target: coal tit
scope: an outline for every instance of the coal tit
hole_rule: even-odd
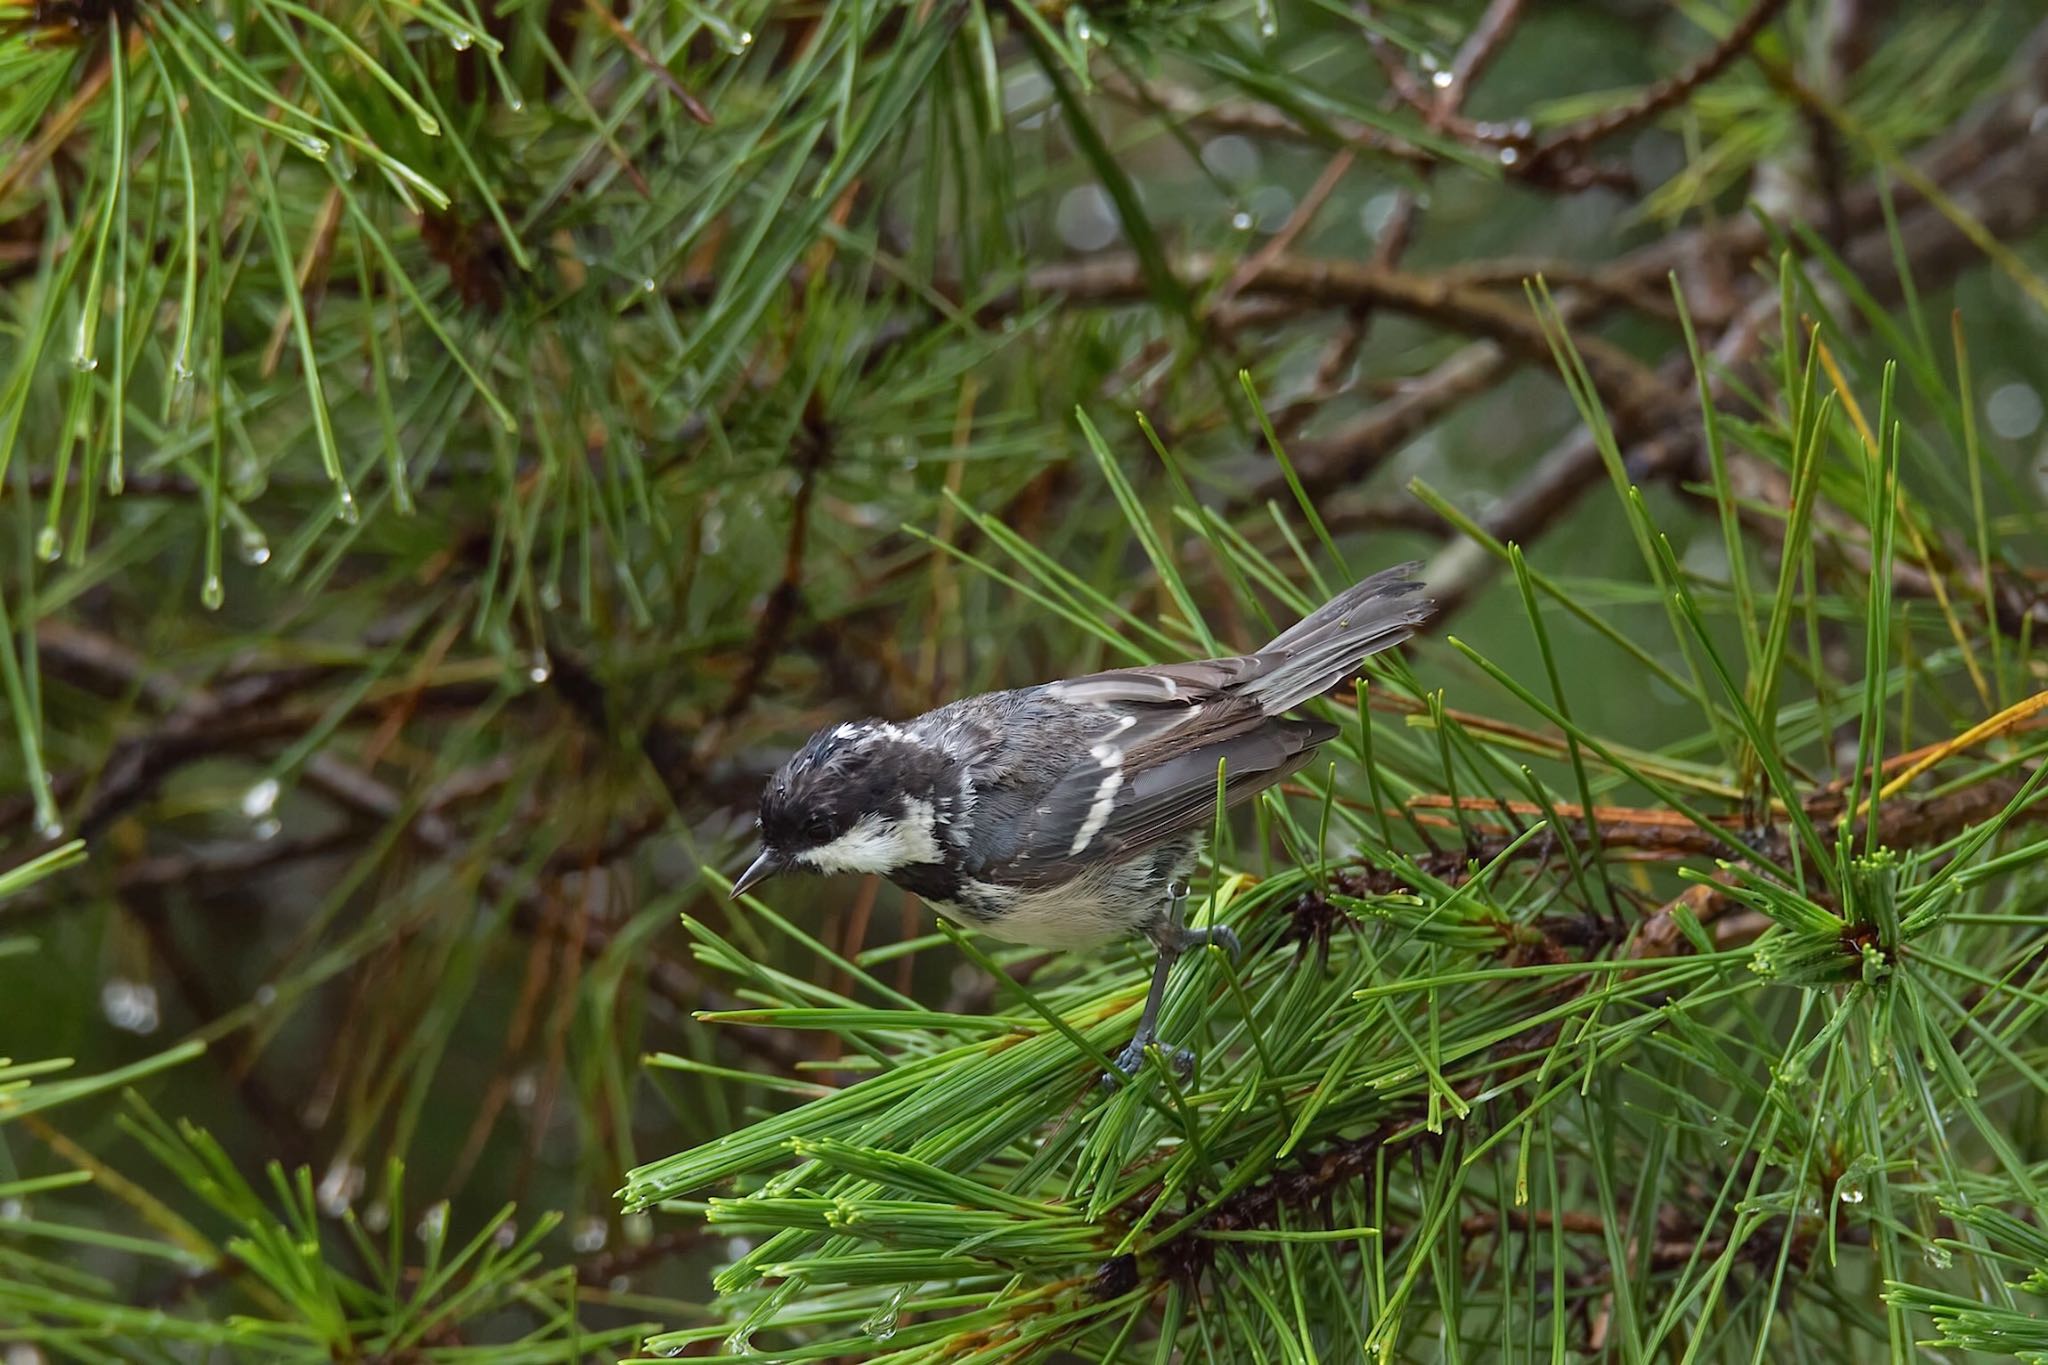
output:
[[[736,898],[781,871],[882,874],[955,922],[1008,942],[1068,950],[1140,933],[1158,949],[1155,970],[1136,1036],[1117,1061],[1130,1074],[1152,1040],[1170,968],[1183,951],[1211,943],[1240,950],[1229,928],[1187,928],[1181,911],[1204,833],[1212,821],[1220,763],[1228,805],[1240,804],[1305,766],[1337,727],[1285,714],[1357,677],[1363,658],[1404,642],[1433,611],[1410,563],[1367,577],[1250,655],[1124,669],[958,700],[906,721],[861,720],[821,729],[773,775],[759,803],[762,850],[732,886]]]

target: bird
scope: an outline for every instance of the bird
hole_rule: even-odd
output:
[[[1220,767],[1224,803],[1236,807],[1304,767],[1339,728],[1292,712],[1358,678],[1365,658],[1407,641],[1434,611],[1413,562],[1380,571],[1344,590],[1252,654],[1124,668],[959,699],[907,720],[861,719],[822,727],[772,774],[759,798],[759,852],[731,885],[734,900],[781,873],[880,874],[953,922],[1001,941],[1059,951],[1141,936],[1156,949],[1154,973],[1134,1038],[1114,1059],[1119,1072],[1132,1077],[1153,1043],[1171,969],[1184,952],[1213,943],[1238,958],[1242,946],[1229,927],[1188,927],[1183,910],[1205,833],[1213,821]],[[1178,1047],[1168,1055],[1183,1073],[1192,1070],[1193,1053]]]

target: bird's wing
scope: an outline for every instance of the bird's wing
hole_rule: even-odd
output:
[[[1378,573],[1346,589],[1253,654],[1127,669],[1051,684],[1048,690],[1076,702],[1196,704],[1207,698],[1227,696],[1250,700],[1269,716],[1285,713],[1356,678],[1363,659],[1406,641],[1432,614],[1435,606],[1422,594],[1423,584],[1412,576],[1418,565],[1406,564]]]
[[[1013,885],[1054,885],[1098,863],[1136,856],[1148,848],[1208,824],[1214,808],[1219,763],[1224,768],[1224,801],[1236,806],[1299,769],[1336,730],[1324,723],[1286,718],[1283,714],[1355,677],[1363,658],[1404,641],[1432,610],[1408,564],[1374,575],[1337,596],[1253,654],[1117,670],[1056,682],[1014,694],[1012,718],[982,764],[988,820],[978,822],[981,873]],[[1075,726],[1088,738],[1084,754],[1073,754]],[[1058,745],[1036,741],[1041,732],[1056,736]]]
[[[1048,684],[1039,690],[1047,698],[1076,705],[1152,705],[1170,708],[1194,706],[1214,699],[1248,676],[1257,663],[1252,656],[1235,656],[1214,659],[1119,669]]]
[[[1159,843],[1210,824],[1216,798],[1219,763],[1223,767],[1226,804],[1234,807],[1299,769],[1336,730],[1320,722],[1266,718],[1245,707],[1236,722],[1203,727],[1202,718],[1156,729],[1141,723],[1107,735],[1088,755],[1033,794],[1031,804],[1010,813],[1007,825],[1012,837],[982,872],[1010,886],[1056,885],[1099,863],[1132,857]]]

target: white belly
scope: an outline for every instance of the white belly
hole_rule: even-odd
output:
[[[970,882],[971,905],[956,905],[934,902],[932,907],[949,918],[1004,942],[1054,949],[1087,948],[1136,934],[1157,920],[1169,907],[1164,887],[1155,882],[1149,859],[1102,867],[1060,886],[1030,891]]]
[[[1131,935],[1142,919],[1104,901],[1098,888],[1068,886],[1047,891],[1019,893],[1010,898],[1003,914],[987,918],[961,916],[964,922],[1001,941],[1054,949],[1073,949],[1090,947]]]

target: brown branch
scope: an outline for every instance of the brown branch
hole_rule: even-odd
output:
[[[1550,363],[1549,341],[1525,303],[1444,276],[1416,274],[1364,263],[1321,258],[1281,257],[1268,263],[1244,286],[1247,294],[1289,298],[1309,307],[1370,305],[1413,316],[1450,331],[1487,338],[1523,359]],[[1628,431],[1659,416],[1673,401],[1670,388],[1630,355],[1595,336],[1574,338],[1597,388],[1613,410],[1618,427]],[[1126,303],[1149,299],[1152,285],[1136,255],[1123,253],[1040,267],[1030,272],[1028,294],[1057,294],[1074,303]],[[1226,258],[1194,252],[1170,263],[1176,275],[1190,288],[1216,275]],[[1024,295],[1011,294],[988,303],[983,312],[997,317],[1021,307]]]
[[[574,716],[602,742],[612,743],[617,716],[607,687],[576,654],[552,638],[547,643],[550,688]],[[704,791],[704,775],[689,741],[657,713],[639,730],[639,748],[676,809],[693,806]],[[663,826],[664,814],[657,811],[653,816],[630,827],[598,854],[601,861],[611,861]]]
[[[125,472],[122,490],[123,498],[181,498],[196,499],[202,495],[202,489],[194,479],[183,475],[159,471],[131,471]],[[40,501],[60,486],[56,471],[46,466],[28,472],[27,481],[28,492]],[[68,491],[77,489],[87,474],[74,468],[66,471],[61,486]],[[270,486],[277,490],[283,481],[274,481]],[[322,484],[326,488],[331,489],[331,484]]]
[[[1984,780],[1946,795],[1895,799],[1880,805],[1878,845],[1894,849],[1922,848],[1939,844],[1997,815],[2020,792],[2025,776],[2008,776]],[[1642,925],[1631,947],[1631,956],[1646,958],[1668,956],[1681,951],[1683,940],[1675,915],[1682,905],[1702,924],[1709,924],[1724,913],[1738,908],[1738,903],[1706,884],[1692,887],[1663,906]],[[1806,803],[1823,842],[1831,843],[1836,836],[1833,818],[1840,813],[1843,793],[1831,787],[1816,794]],[[2013,825],[2048,819],[2048,802],[2037,801],[2015,814]],[[1789,838],[1780,830],[1769,836],[1764,849],[1782,859],[1789,856]]]
[[[762,681],[782,647],[801,604],[804,568],[812,502],[820,475],[831,462],[835,437],[814,399],[803,424],[794,454],[799,483],[791,503],[791,517],[782,574],[757,616],[755,635],[744,671],[718,713],[714,730],[730,723],[750,705]]]
[[[1339,1188],[1369,1177],[1390,1145],[1441,1142],[1425,1125],[1424,1104],[1416,1101],[1363,1136],[1339,1140],[1301,1158],[1295,1164],[1223,1200],[1210,1213],[1152,1250],[1158,1280],[1193,1283],[1212,1265],[1218,1245],[1211,1235],[1280,1227],[1287,1216],[1312,1216]],[[1982,782],[1956,793],[1886,806],[1881,814],[1881,841],[1892,847],[1922,846],[1942,841],[1998,811],[2013,798],[2024,778],[2004,777]],[[1661,818],[1645,823],[1633,819],[1615,824],[1612,833],[1690,851],[1714,840],[1697,830],[1680,830]],[[1543,1064],[1556,1024],[1501,1045],[1494,1055],[1503,1070]],[[1693,1244],[1672,1227],[1661,1233],[1652,1264],[1678,1264],[1689,1258]],[[1136,1279],[1136,1262],[1121,1257],[1104,1265],[1096,1280],[1101,1289],[1120,1292]],[[1467,1100],[1503,1084],[1502,1069],[1475,1075],[1455,1088]],[[1813,795],[1812,811],[1822,817],[1843,798],[1828,788]],[[1652,956],[1677,950],[1667,942],[1659,954],[1643,950],[1658,922],[1653,920],[1636,939],[1634,956]],[[1583,993],[1593,982],[1590,974],[1559,983],[1557,992]],[[2037,802],[2021,818],[2048,817],[2048,802]],[[1604,1230],[1582,1221],[1566,1229],[1583,1232]],[[1484,861],[1499,851],[1478,850],[1469,855]]]
[[[225,886],[239,884],[254,874],[349,850],[360,839],[360,831],[343,828],[317,835],[219,843],[181,853],[155,855],[124,862],[113,870],[112,891],[119,897],[150,898],[172,890],[203,898]],[[37,886],[0,906],[0,914],[11,926],[25,926],[75,903],[60,879]]]
[[[1468,345],[1385,401],[1326,433],[1296,438],[1286,448],[1305,491],[1314,498],[1359,483],[1377,469],[1384,461],[1459,405],[1493,388],[1522,363],[1521,357],[1492,341],[1477,341]],[[1237,506],[1251,506],[1290,494],[1285,473],[1269,455],[1255,457],[1255,480],[1236,501]],[[1352,326],[1350,337],[1362,337],[1362,326]]]
[[[1437,93],[1431,111],[1433,126],[1439,126],[1461,108],[1478,76],[1505,45],[1520,18],[1526,0],[1493,0],[1460,47],[1451,67],[1451,84]],[[1371,324],[1372,308],[1361,306],[1351,309],[1321,358],[1309,391],[1275,414],[1275,430],[1286,440],[1291,440],[1354,364]],[[1421,211],[1422,197],[1410,186],[1397,190],[1394,206],[1375,243],[1373,264],[1385,268],[1397,267],[1413,239],[1415,223]],[[1513,366],[1503,362],[1490,368],[1478,392],[1505,376]],[[1381,446],[1378,453],[1359,452],[1368,464],[1376,464],[1390,446]],[[1270,485],[1261,498],[1279,495]]]
[[[395,789],[324,751],[311,757],[305,770],[305,783],[349,810],[388,823],[406,819],[405,800]],[[529,879],[504,863],[487,862],[480,879],[483,891],[513,906],[512,922],[526,932],[560,938],[571,937],[572,926],[555,915]],[[648,991],[685,1016],[699,1009],[737,1008],[737,1004],[681,963],[642,951]],[[456,863],[468,855],[465,843],[455,827],[437,814],[421,811],[404,822],[404,834],[426,852]],[[733,1030],[744,1046],[788,1072],[809,1057],[789,1049],[774,1030]],[[616,935],[603,925],[574,925],[573,940],[585,959],[599,961],[610,951]]]
[[[1745,217],[1671,237],[1602,269],[1568,276],[1574,291],[1588,298],[1567,308],[1567,317],[1592,317],[1614,302],[1645,308],[1673,269],[1693,277],[1686,291],[1696,321],[1718,330],[1742,322],[1721,338],[1715,358],[1726,365],[1752,351],[1764,324],[1776,317],[1776,298],[1744,282],[1747,263],[1768,247],[1762,228]],[[2021,91],[1989,109],[1921,157],[1921,170],[2000,235],[2013,235],[2048,216],[2048,158],[2026,132],[2041,96]],[[1465,398],[1482,392],[1525,357],[1489,342],[1476,342],[1397,399],[1374,408],[1336,432],[1289,448],[1308,488],[1315,493],[1356,482]],[[1549,451],[1525,482],[1496,504],[1484,526],[1502,540],[1532,541],[1605,473],[1589,434],[1580,431]],[[1967,236],[1909,190],[1897,190],[1907,253],[1924,288],[1979,260]],[[1867,183],[1844,199],[1843,220],[1851,232],[1842,256],[1882,301],[1897,301],[1898,283],[1876,186]],[[1692,371],[1679,355],[1662,370],[1675,422],[1630,452],[1630,463],[1641,469],[1688,469],[1701,450],[1690,397]],[[1476,547],[1458,543],[1432,569],[1432,590],[1454,610],[1495,571],[1495,561]],[[1480,287],[1543,266],[1542,262],[1476,262],[1447,273],[1457,287]],[[2039,597],[2006,589],[1996,593],[2002,627],[2014,633]],[[1278,471],[1267,470],[1254,493],[1261,499],[1285,490]],[[1903,568],[1902,586],[1922,597],[1930,587]],[[1707,278],[1738,281],[1719,292],[1738,300],[1717,302]]]
[[[1294,300],[1305,310],[1333,304],[1395,307],[1450,328],[1489,337],[1432,373],[1404,398],[1367,414],[1300,453],[1313,492],[1352,484],[1458,402],[1488,387],[1524,359],[1539,358],[1521,328],[1503,335],[1490,320],[1442,306],[1433,289],[1462,293],[1475,282],[1499,278],[1502,268],[1481,264],[1440,281],[1352,265],[1319,274],[1321,263],[1278,262],[1246,287],[1246,303],[1260,297]],[[1610,302],[1647,303],[1673,271],[1680,274],[1695,322],[1715,341],[1715,366],[1738,373],[1758,349],[1776,301],[1750,277],[1750,263],[1769,246],[1764,229],[1747,215],[1670,236],[1574,283],[1591,292],[1588,317]],[[2029,129],[2048,98],[2048,45],[2038,33],[2028,44],[2019,90],[1985,108],[1916,158],[1916,168],[1995,235],[2009,239],[2048,217],[2048,153]],[[1564,438],[1482,521],[1496,539],[1527,543],[1537,538],[1605,476],[1597,446],[1584,431]],[[1676,349],[1655,374],[1664,397],[1629,384],[1652,419],[1626,451],[1634,477],[1695,475],[1701,452],[1691,367]],[[1895,192],[1906,256],[1922,289],[1937,286],[1982,258],[1968,235],[1908,188]],[[1881,302],[1896,301],[1899,287],[1877,184],[1872,179],[1843,194],[1838,216],[1847,236],[1842,255]],[[1034,280],[1083,301],[1136,302],[1145,295],[1131,262],[1112,257],[1106,262],[1050,267]],[[1446,617],[1498,571],[1498,561],[1478,547],[1459,541],[1440,555],[1428,575]],[[1990,593],[2001,630],[2048,623],[2048,602],[2032,588],[2002,581]],[[1894,568],[1901,593],[1924,596],[1933,587],[1916,566]],[[1279,476],[1261,465],[1259,495],[1272,496]],[[1205,278],[1213,263],[1191,257],[1190,273]],[[1341,344],[1324,364],[1349,363]],[[1975,583],[1959,597],[1983,598]]]
[[[611,9],[606,0],[585,0],[585,8],[604,25],[642,68],[648,72],[683,108],[690,118],[707,128],[715,123],[712,113],[632,31]]]
[[[2019,90],[1987,107],[1916,160],[1916,168],[1995,238],[2018,236],[2048,218],[2048,141],[2028,133],[2035,113],[2048,104],[2048,25],[2027,42]],[[1746,274],[1748,263],[1769,246],[1761,226],[1743,219],[1669,238],[1617,262],[1614,273],[1656,278],[1671,270],[1698,276],[1705,269],[1732,283],[1693,315],[1721,332],[1714,348],[1715,394],[1727,392],[1726,373],[1740,377],[1776,313],[1776,294]],[[1538,537],[1605,476],[1591,435],[1581,430],[1554,447],[1527,477],[1482,522],[1497,539],[1526,544]],[[1625,451],[1633,478],[1697,477],[1703,456],[1691,367],[1682,350],[1675,350],[1658,371],[1668,388],[1667,420]],[[1982,257],[1967,233],[1908,187],[1894,192],[1906,261],[1923,292],[1939,287]],[[1901,287],[1886,233],[1879,189],[1873,180],[1845,196],[1842,215],[1851,235],[1840,254],[1879,303],[1897,302]],[[1499,570],[1498,560],[1479,547],[1462,541],[1440,554],[1426,573],[1444,620]],[[2026,621],[2048,619],[2041,594],[2005,583],[1994,591],[1999,628],[2016,633]],[[1904,595],[1925,595],[1932,587],[1915,566],[1894,566],[1895,583]]]
[[[1195,1282],[1212,1263],[1220,1243],[1210,1238],[1217,1232],[1239,1232],[1279,1227],[1284,1212],[1313,1218],[1315,1210],[1326,1208],[1336,1190],[1370,1176],[1386,1149],[1398,1143],[1442,1146],[1446,1136],[1427,1127],[1428,1103],[1418,1099],[1365,1135],[1336,1141],[1302,1156],[1292,1165],[1224,1199],[1207,1214],[1152,1249],[1159,1281]],[[1544,1064],[1559,1027],[1553,1023],[1501,1043],[1492,1054],[1500,1069],[1480,1072],[1453,1088],[1467,1102],[1502,1084],[1506,1073]],[[1590,977],[1560,984],[1558,990],[1579,994],[1590,988]],[[1097,1282],[1102,1283],[1118,1261],[1105,1264]],[[1128,1278],[1136,1269],[1129,1263],[1116,1278]]]
[[[1433,165],[1442,159],[1437,154],[1365,124],[1349,120],[1331,120],[1328,138],[1300,123],[1273,105],[1259,102],[1209,99],[1199,92],[1162,81],[1137,81],[1120,74],[1105,74],[1097,78],[1098,85],[1110,96],[1168,117],[1177,122],[1193,124],[1218,132],[1344,147],[1420,167]]]
[[[207,975],[179,941],[167,906],[159,896],[123,897],[121,903],[149,940],[151,956],[161,965],[202,1031],[228,1012],[216,999]],[[220,1069],[250,1115],[270,1137],[271,1149],[289,1166],[310,1164],[313,1156],[309,1135],[296,1117],[291,1105],[274,1092],[252,1065],[236,1063],[223,1049],[208,1049],[207,1056]]]
[[[1529,824],[1553,814],[1566,825],[1575,844],[1588,846],[1596,835],[1603,850],[1627,849],[1655,854],[1662,862],[1730,852],[1729,842],[1680,814],[1657,809],[1595,807],[1590,823],[1581,806],[1559,802],[1546,809],[1534,803],[1428,794],[1409,799],[1404,808],[1410,812],[1459,811],[1469,816],[1506,814],[1517,818],[1513,826],[1466,817],[1461,826],[1478,834],[1477,846],[1446,855],[1433,869],[1453,881],[1462,879],[1464,866],[1473,859],[1485,864],[1506,853]],[[1903,850],[1940,844],[1995,815],[2018,794],[2025,781],[2024,775],[1995,777],[1937,796],[1892,798],[1879,806],[1878,842],[1884,847]],[[1791,839],[1780,814],[1771,828],[1743,835],[1749,819],[1740,813],[1715,817],[1711,822],[1761,853],[1783,862],[1791,856]],[[1825,844],[1837,837],[1833,822],[1842,812],[1846,791],[1836,782],[1807,793],[1801,805]],[[1516,861],[1547,860],[1555,856],[1555,845],[1540,840],[1525,842],[1511,853]],[[2048,798],[2020,811],[2017,821],[2048,819]],[[1362,888],[1384,895],[1387,886],[1364,886],[1381,874],[1338,873],[1357,877]],[[1886,767],[1903,769],[1914,754],[1899,754]],[[1446,816],[1423,816],[1447,828],[1460,827]]]
[[[1371,1175],[1382,1150],[1404,1139],[1442,1140],[1426,1131],[1418,1103],[1416,1113],[1387,1120],[1371,1132],[1356,1138],[1340,1140],[1304,1156],[1292,1166],[1231,1196],[1195,1224],[1154,1248],[1162,1279],[1194,1284],[1212,1263],[1219,1244],[1203,1234],[1238,1232],[1276,1227],[1284,1210],[1307,1211],[1323,1205],[1335,1190]]]
[[[1451,534],[1452,528],[1426,505],[1406,499],[1375,499],[1349,494],[1335,494],[1317,507],[1326,527],[1334,535],[1363,531],[1400,531],[1418,533],[1440,541]],[[1267,548],[1277,547],[1281,539],[1277,529],[1256,537],[1256,542]]]
[[[1697,88],[1716,77],[1743,54],[1762,30],[1784,6],[1785,0],[1753,0],[1752,5],[1713,48],[1685,69],[1649,87],[1630,103],[1565,127],[1543,139],[1528,156],[1530,171],[1567,158],[1576,158],[1592,144],[1650,120],[1686,101]]]
[[[188,686],[112,640],[74,626],[45,623],[39,635],[46,667],[69,669],[83,681],[121,694],[140,693],[175,708],[155,729],[118,747],[80,828],[91,838],[120,813],[143,799],[167,774],[184,764],[261,741],[303,734],[325,718],[324,708],[282,712],[261,709],[330,676],[326,669],[288,669],[231,678],[212,689]],[[405,835],[426,852],[454,864],[471,853],[458,827],[433,806],[422,802],[417,809],[393,787],[331,753],[321,750],[306,761],[304,787],[323,795],[349,813],[385,824],[402,822]],[[480,879],[485,892],[513,905],[512,922],[524,932],[566,938],[570,928],[559,922],[527,877],[495,859],[486,863]],[[678,961],[642,953],[648,992],[683,1017],[700,1008],[729,1008],[736,1004]],[[728,1036],[785,1073],[808,1057],[789,1048],[775,1030],[742,1029]],[[586,960],[600,960],[610,949],[616,934],[601,925],[580,926],[573,942]],[[491,694],[463,683],[436,690],[432,695],[445,701],[473,704]]]
[[[151,796],[170,774],[209,757],[249,750],[305,734],[326,719],[324,706],[285,708],[278,704],[328,677],[328,670],[305,667],[231,681],[142,735],[119,742],[99,774],[63,773],[51,784],[66,803],[89,791],[91,795],[77,821],[78,835],[95,841],[122,815]],[[434,685],[423,690],[413,704],[416,710],[467,710],[490,698],[494,690],[487,685],[465,682]],[[352,723],[383,715],[389,702],[364,698],[344,718]],[[21,822],[24,813],[10,810],[0,817],[0,827]]]
[[[1578,157],[1559,156],[1540,160],[1533,155],[1537,147],[1526,119],[1494,124],[1467,118],[1456,111],[1455,102],[1448,103],[1415,80],[1398,48],[1376,34],[1367,39],[1398,102],[1412,109],[1436,132],[1447,134],[1499,166],[1504,174],[1534,188],[1570,194],[1599,186],[1633,194],[1637,188],[1634,173],[1624,165],[1595,164]],[[1483,20],[1473,36],[1486,37],[1495,32]],[[1455,65],[1451,84],[1441,93],[1450,94],[1456,91]]]
[[[288,715],[270,707],[326,677],[326,670],[306,668],[239,680],[196,703],[189,703],[148,734],[120,743],[95,780],[69,774],[54,784],[66,797],[92,783],[92,796],[77,821],[78,833],[89,841],[96,839],[122,814],[149,797],[168,774],[208,756],[240,750],[307,729],[308,717]]]
[[[1456,809],[1467,815],[1456,823],[1443,816],[1420,816],[1444,827],[1471,831],[1475,841],[1469,846],[1417,859],[1424,870],[1455,886],[1463,881],[1474,864],[1485,865],[1505,855],[1515,862],[1548,864],[1559,855],[1559,843],[1552,837],[1515,843],[1529,823],[1555,813],[1578,848],[1597,844],[1604,852],[1624,851],[1664,864],[1730,854],[1729,841],[1672,812],[1650,809],[1595,808],[1591,822],[1578,806],[1559,802],[1548,811],[1530,803],[1424,795],[1407,802],[1409,812]],[[1996,816],[2018,795],[2027,778],[2024,774],[1995,776],[1940,795],[1890,798],[1879,805],[1877,845],[1896,850],[1935,847]],[[1682,906],[1704,925],[1740,906],[1707,883],[1693,885],[1649,914],[1633,938],[1631,956],[1647,958],[1668,956],[1681,950],[1676,911]],[[1768,829],[1745,833],[1748,822],[1742,814],[1719,817],[1714,822],[1761,855],[1782,863],[1790,860],[1792,837],[1781,814]],[[1830,783],[1803,796],[1802,805],[1824,844],[1833,844],[1846,795],[1841,783]],[[1332,883],[1349,896],[1381,896],[1409,890],[1396,875],[1373,868],[1356,866],[1335,871]],[[2014,825],[2048,820],[2048,800],[2038,800],[2015,814]],[[1880,771],[1907,771],[1917,757],[1941,745],[1893,756]],[[1505,813],[1519,818],[1513,826],[1470,818],[1474,815]]]
[[[0,166],[0,206],[4,206],[11,194],[47,163],[110,86],[113,68],[103,48],[65,105],[47,119],[34,139]],[[126,44],[130,55],[137,51],[144,35],[141,25],[132,25]]]
[[[1513,1208],[1507,1211],[1505,1225],[1518,1230],[1547,1229],[1556,1225],[1566,1232],[1578,1235],[1605,1236],[1606,1220],[1598,1214],[1570,1211],[1559,1213],[1546,1209]],[[1466,1216],[1460,1223],[1461,1230],[1468,1238],[1497,1232],[1503,1227],[1503,1219],[1495,1213],[1481,1212]]]
[[[1437,112],[1454,113],[1461,108],[1471,85],[1502,51],[1526,8],[1527,0],[1493,0],[1476,22],[1457,52],[1450,67],[1451,83],[1437,93]]]
[[[1520,19],[1526,0],[1492,0],[1454,59],[1446,87],[1427,95],[1417,93],[1404,67],[1395,61],[1390,68],[1390,81],[1396,94],[1416,105],[1435,129],[1454,120],[1476,77],[1503,47]],[[1237,268],[1218,296],[1227,303],[1274,262],[1286,254],[1353,163],[1357,149],[1347,146],[1334,157],[1279,233]],[[1408,241],[1420,201],[1413,192],[1404,188],[1393,218],[1382,233],[1374,264],[1390,269],[1397,265]],[[1358,307],[1348,322],[1350,334],[1337,353],[1354,355],[1369,313]],[[1384,54],[1385,42],[1375,34],[1369,35],[1374,52]],[[1424,166],[1420,172],[1426,178],[1434,166]],[[1331,365],[1326,361],[1318,374],[1327,373]]]
[[[1432,170],[1450,160],[1434,150],[1356,120],[1331,119],[1323,131],[1301,123],[1271,105],[1233,100],[1211,100],[1202,93],[1161,81],[1135,81],[1115,74],[1098,78],[1098,84],[1113,97],[1179,122],[1218,132],[1336,147],[1404,163],[1418,170]],[[1443,119],[1438,129],[1485,151],[1506,176],[1544,193],[1575,194],[1592,187],[1633,188],[1634,178],[1626,166],[1563,162],[1536,167],[1521,150],[1530,144],[1524,125],[1491,125],[1450,117]],[[1502,150],[1515,149],[1513,158],[1501,158]]]
[[[1500,499],[1480,523],[1495,541],[1526,546],[1550,528],[1603,474],[1598,445],[1590,433],[1581,431],[1564,438],[1540,456],[1530,474]],[[1438,609],[1439,623],[1458,613],[1500,568],[1488,550],[1468,540],[1455,541],[1429,563],[1424,575]]]
[[[1354,162],[1354,152],[1344,148],[1332,158],[1279,230],[1238,266],[1211,302],[1211,309],[1228,304],[1270,265],[1290,252],[1292,247],[1326,203]]]

